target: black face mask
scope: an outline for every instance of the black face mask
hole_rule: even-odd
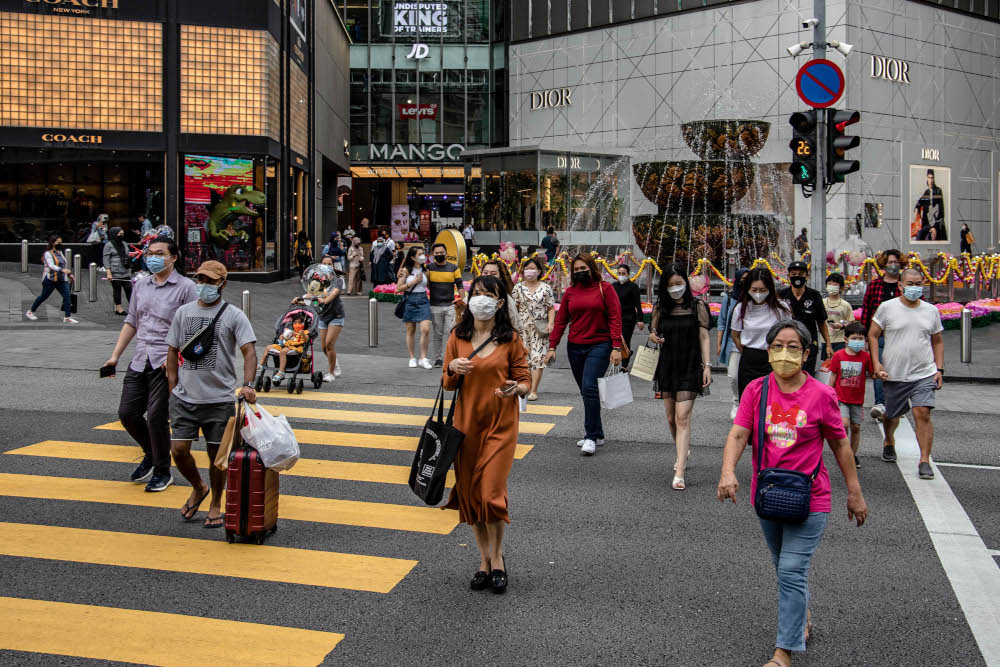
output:
[[[57,249],[61,248],[63,244],[61,242],[57,242],[53,244],[53,248],[56,249]]]
[[[589,270],[585,270],[583,271],[574,271],[572,278],[573,283],[581,285],[589,284],[591,280],[591,274]]]
[[[801,276],[795,276],[788,278],[792,286],[798,288],[804,287],[806,283],[806,278]]]
[[[434,255],[435,259],[437,263],[441,264],[445,263],[447,258],[446,255]]]

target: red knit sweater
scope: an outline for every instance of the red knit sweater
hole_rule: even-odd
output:
[[[615,348],[620,348],[622,333],[620,301],[612,286],[603,281],[598,285],[591,284],[584,286],[573,285],[565,290],[549,341],[549,349],[556,349],[565,330],[569,325],[569,343],[591,345],[610,341]]]

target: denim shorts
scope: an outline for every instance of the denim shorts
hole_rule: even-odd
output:
[[[415,322],[429,321],[432,319],[429,299],[424,291],[420,291],[411,292],[407,295],[404,310],[403,322]]]
[[[345,322],[345,318],[333,318],[329,320],[325,320],[320,318],[318,322],[318,330],[324,330],[332,326],[339,326],[343,327]]]

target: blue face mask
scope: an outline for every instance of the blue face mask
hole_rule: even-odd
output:
[[[912,301],[918,300],[922,297],[923,293],[923,286],[907,286],[903,288],[903,293],[906,298]]]
[[[146,265],[150,272],[155,274],[163,271],[166,267],[166,257],[155,255],[147,255],[145,258]]]
[[[865,341],[852,340],[847,341],[847,345],[851,350],[855,352],[859,352],[863,350],[865,345]]]
[[[220,291],[218,286],[209,284],[197,284],[197,293],[200,300],[209,304],[215,302],[220,297]]]

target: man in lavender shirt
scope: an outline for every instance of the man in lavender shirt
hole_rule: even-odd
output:
[[[194,282],[175,271],[174,266],[178,259],[178,247],[172,238],[158,237],[148,245],[144,261],[153,275],[141,279],[135,285],[127,316],[113,353],[104,366],[116,366],[121,355],[134,337],[137,346],[124,379],[118,417],[128,433],[138,442],[144,454],[143,460],[131,475],[131,481],[139,483],[149,480],[145,488],[147,492],[163,491],[174,482],[170,473],[169,388],[165,369],[168,349],[166,341],[168,331],[179,306],[197,300],[197,289]]]

